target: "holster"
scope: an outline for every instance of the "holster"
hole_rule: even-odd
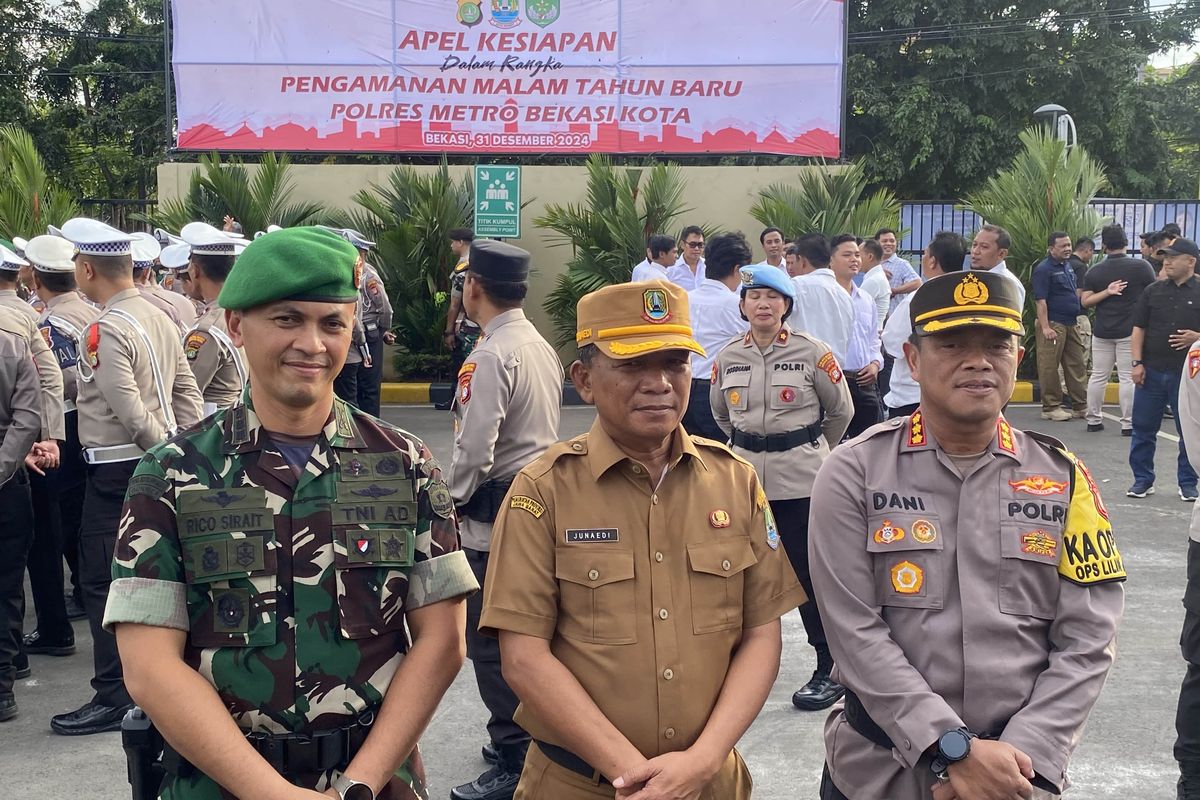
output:
[[[155,800],[158,796],[164,775],[162,760],[164,741],[150,719],[141,708],[135,706],[123,718],[121,727],[122,745],[127,761],[127,774],[133,800]]]
[[[494,523],[505,498],[512,483],[513,477],[499,479],[492,479],[482,482],[471,497],[463,504],[456,509],[458,516],[468,518],[486,524]]]

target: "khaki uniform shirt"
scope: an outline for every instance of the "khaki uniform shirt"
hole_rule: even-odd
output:
[[[605,716],[646,758],[691,747],[703,730],[714,707],[744,629],[767,624],[807,600],[786,557],[779,550],[779,538],[758,478],[751,467],[720,444],[676,430],[669,468],[653,488],[645,467],[625,455],[597,422],[588,433],[554,446],[518,474],[496,523],[483,602],[481,631],[508,630],[549,640],[551,651],[572,673]],[[514,719],[536,739],[561,744],[552,731],[520,707]]]
[[[18,296],[15,290],[0,290],[0,329],[21,337],[28,345],[36,367],[41,393],[41,410],[42,422],[40,440],[56,439],[63,442],[66,438],[63,393],[63,376],[56,359],[43,335],[39,332],[37,324],[38,312]]]
[[[374,267],[364,263],[364,267],[360,292],[361,309],[365,333],[372,338],[380,337],[391,328],[393,319],[393,310],[382,278]]]
[[[561,406],[563,370],[557,354],[518,308],[497,315],[486,327],[485,334],[461,368],[454,411],[456,436],[449,483],[455,504],[463,505],[483,482],[491,478],[511,478],[557,440]],[[464,517],[459,523],[464,548],[487,551],[490,546],[493,525]]]
[[[187,332],[183,340],[185,355],[203,397],[206,415],[219,408],[227,408],[239,402],[244,384],[245,357],[241,348],[234,347],[229,339],[224,310],[214,302],[194,327]]]
[[[124,445],[132,442],[146,451],[168,436],[166,416],[159,400],[159,389],[163,392],[173,412],[177,429],[188,427],[201,419],[202,399],[181,347],[175,327],[167,317],[147,302],[135,287],[118,293],[101,309],[98,318],[84,333],[84,349],[78,365],[80,382],[78,400],[80,441],[84,448]],[[142,337],[127,321],[114,314],[115,309],[134,317],[149,337],[153,352],[148,351]],[[156,386],[153,363],[157,366],[164,385]]]
[[[150,303],[164,312],[177,326],[182,334],[194,326],[197,321],[197,311],[193,302],[179,294],[165,289],[155,284],[145,285],[139,284],[138,288]]]
[[[835,785],[853,800],[928,800],[934,778],[921,756],[946,731],[964,725],[974,733],[997,736],[1030,756],[1038,776],[1060,789],[1067,785],[1067,763],[1113,661],[1116,629],[1122,612],[1124,571],[1104,505],[1087,469],[1063,449],[1015,429],[1000,417],[990,448],[963,474],[927,431],[919,411],[910,418],[895,419],[834,450],[820,471],[813,491],[810,534],[811,573],[835,664],[834,678],[856,694],[868,714],[896,746],[890,751],[871,743],[850,726],[839,704],[826,723],[827,758]]]
[[[182,319],[176,306],[160,294],[151,291],[151,287],[141,284],[136,284],[137,288],[142,297],[150,304],[167,316],[182,335],[188,328]]]
[[[36,441],[41,429],[41,400],[36,368],[31,358],[28,343],[19,336],[0,330],[0,485],[6,483],[23,465],[24,458]]]
[[[1190,349],[1184,364],[1178,397],[1177,419],[1181,429],[1183,441],[1187,447],[1188,458],[1195,470],[1200,462],[1200,343],[1196,343]],[[1200,543],[1200,506],[1194,506],[1190,526],[1190,538]]]
[[[821,421],[822,435],[818,441],[785,451],[754,453],[735,446],[732,450],[754,465],[771,501],[810,497],[817,470],[847,429],[854,412],[848,383],[828,345],[806,334],[784,326],[773,343],[761,352],[749,333],[732,341],[718,354],[711,378],[710,403],[715,421],[730,436],[733,430],[762,435],[787,433]]]
[[[63,381],[63,395],[66,402],[66,410],[74,411],[78,393],[77,367],[83,331],[95,320],[99,313],[97,309],[83,300],[75,291],[49,298],[37,321],[43,334],[43,338],[48,338],[53,353],[61,370]]]

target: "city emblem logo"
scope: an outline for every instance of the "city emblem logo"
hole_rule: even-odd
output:
[[[552,24],[560,18],[560,0],[527,0],[526,7],[526,16],[533,23],[544,28]]]
[[[974,274],[968,274],[954,290],[954,300],[957,305],[979,305],[987,303],[989,296],[987,288]]]
[[[491,23],[495,26],[501,28],[513,28],[520,24],[520,0],[490,0],[491,10]]]
[[[923,584],[923,572],[920,567],[908,561],[903,561],[891,568],[891,580],[894,590],[900,594],[917,594],[921,591]]]
[[[648,321],[654,323],[666,322],[671,317],[667,293],[661,289],[647,289],[643,295],[643,302],[644,306],[643,317]]]
[[[468,27],[471,27],[478,24],[482,21],[483,13],[480,7],[482,0],[458,0],[458,9],[456,18],[459,23]]]
[[[905,538],[906,532],[900,527],[893,524],[891,520],[885,519],[879,529],[874,532],[873,537],[875,542],[879,544],[891,544]]]

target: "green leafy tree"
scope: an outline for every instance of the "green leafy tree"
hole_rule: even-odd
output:
[[[399,344],[411,354],[440,354],[448,304],[449,277],[456,260],[449,248],[449,230],[473,225],[474,185],[469,172],[456,180],[444,161],[435,171],[419,171],[409,166],[397,168],[383,185],[375,184],[355,196],[356,209],[349,213],[350,224],[376,242],[377,264],[395,307],[394,321]],[[444,366],[448,366],[450,357],[446,354]]]
[[[900,213],[900,204],[891,190],[881,189],[866,195],[868,181],[862,164],[857,162],[844,168],[804,170],[794,182],[774,183],[761,191],[749,214],[762,224],[781,228],[787,238],[795,238],[810,233],[821,233],[830,236],[846,233],[869,237],[882,227],[897,227]]]
[[[1034,108],[1051,101],[1067,107],[1078,125],[1079,141],[1106,165],[1115,196],[1154,197],[1170,189],[1165,145],[1155,129],[1169,111],[1155,104],[1138,80],[1151,54],[1190,39],[1200,20],[1200,5],[1191,2],[1152,6],[1148,0],[938,0],[854,0],[850,4],[846,149],[849,156],[864,158],[869,175],[907,199],[957,198],[980,187],[998,165],[1008,162],[1019,148],[1018,133],[1031,122]]]
[[[78,214],[78,207],[68,193],[56,186],[48,176],[45,164],[29,133],[15,125],[0,126],[0,229],[7,238],[17,236],[28,238],[46,233],[47,225],[58,225]]]
[[[1028,286],[1033,268],[1046,256],[1048,235],[1055,231],[1066,231],[1073,239],[1086,236],[1093,237],[1108,220],[1087,204],[1108,186],[1103,167],[1081,145],[1068,149],[1044,127],[1034,127],[1021,132],[1022,149],[1012,161],[1011,165],[986,181],[985,186],[967,197],[965,207],[981,216],[985,221],[1005,227],[1013,239],[1006,261],[1010,269]],[[1031,294],[1027,299],[1027,330],[1034,330],[1029,323],[1033,299]]]
[[[178,231],[189,222],[202,220],[220,228],[227,214],[239,222],[248,236],[273,224],[285,227],[337,222],[341,215],[316,202],[295,201],[295,188],[289,156],[266,153],[252,169],[237,161],[223,163],[216,153],[201,157],[200,167],[191,174],[188,192],[181,199],[168,201],[160,205],[156,212],[143,216],[146,221],[171,231]]]
[[[574,341],[576,330],[576,305],[582,296],[605,286],[628,281],[632,267],[645,257],[647,237],[670,230],[674,220],[692,210],[684,206],[686,183],[677,164],[659,163],[647,169],[615,168],[610,158],[594,154],[587,161],[588,182],[586,200],[582,204],[547,205],[542,215],[534,220],[535,226],[553,231],[552,246],[571,246],[572,254],[562,275],[544,305],[555,324],[557,345],[562,346]]]

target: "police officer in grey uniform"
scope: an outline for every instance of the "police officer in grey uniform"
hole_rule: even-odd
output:
[[[383,349],[385,344],[393,344],[397,337],[391,332],[393,309],[383,281],[378,271],[366,260],[370,250],[375,244],[353,229],[344,229],[341,233],[358,251],[363,263],[359,292],[360,296],[358,307],[362,316],[362,322],[367,349],[370,354],[370,365],[360,363],[357,378],[357,400],[355,404],[362,410],[377,417],[380,412],[380,394],[383,375]]]
[[[206,416],[219,409],[232,407],[240,400],[247,378],[244,354],[229,338],[225,311],[218,303],[218,297],[238,254],[245,247],[244,243],[205,223],[197,222],[184,227],[180,234],[190,249],[188,272],[193,291],[207,303],[203,315],[183,336],[184,352],[204,399],[203,412]]]
[[[32,284],[45,305],[36,322],[43,338],[49,344],[63,378],[65,437],[60,446],[60,464],[44,476],[31,475],[34,506],[34,543],[30,551],[28,567],[38,627],[23,639],[26,653],[60,656],[71,655],[75,650],[74,636],[63,595],[63,555],[71,563],[73,585],[79,582],[77,552],[86,474],[81,456],[78,432],[76,365],[82,331],[97,317],[98,311],[82,299],[76,290],[74,275],[74,245],[62,238],[43,234],[26,244],[26,257],[32,267]]]
[[[23,579],[26,557],[32,538],[32,512],[28,479],[23,462],[35,443],[41,427],[40,400],[36,372],[27,343],[15,334],[0,330],[0,551],[5,555],[0,561],[0,723],[12,719],[18,712],[13,688],[16,679],[22,619]]]
[[[768,264],[741,268],[741,316],[750,322],[750,331],[727,345],[717,356],[710,394],[714,420],[729,435],[733,451],[755,466],[771,506],[785,550],[808,599],[799,609],[810,644],[816,652],[816,667],[809,681],[793,694],[792,703],[801,711],[828,708],[842,695],[842,687],[831,680],[832,660],[825,639],[818,602],[809,573],[808,554],[809,497],[818,468],[844,434],[853,414],[853,405],[846,379],[828,345],[806,333],[794,331],[786,324],[796,300],[795,284],[784,271]]]
[[[1185,612],[1180,641],[1182,655],[1187,667],[1178,698],[1176,724],[1177,737],[1174,747],[1174,755],[1181,769],[1177,790],[1178,800],[1200,800],[1200,503],[1192,511],[1187,559],[1187,581],[1183,601]],[[1200,341],[1189,349],[1183,368],[1178,399],[1178,419],[1193,470],[1200,467]]]
[[[83,735],[118,729],[123,715],[132,704],[124,685],[114,637],[102,628],[120,512],[131,475],[144,452],[177,431],[201,420],[201,396],[183,353],[174,323],[144,299],[133,282],[130,236],[97,221],[82,218],[63,224],[62,235],[75,244],[76,281],[90,300],[101,306],[97,319],[83,331],[78,373],[79,434],[88,472],[83,509],[79,559],[85,606],[94,641],[94,698],[77,710],[51,718],[51,729],[61,735]]]
[[[563,373],[559,356],[525,316],[523,306],[528,289],[529,253],[499,241],[483,240],[472,243],[463,289],[464,311],[482,326],[483,336],[460,369],[454,406],[456,437],[449,484],[459,515],[462,546],[481,587],[485,580],[494,519],[516,474],[558,439]],[[487,728],[491,739],[484,756],[495,765],[473,782],[452,789],[453,800],[509,800],[519,780],[530,736],[512,720],[519,701],[502,676],[498,640],[478,633],[483,594],[468,597],[467,645],[480,694],[491,715]]]
[[[155,269],[162,250],[161,245],[150,234],[138,232],[131,234],[133,240],[132,249],[135,283],[145,299],[165,313],[179,328],[181,335],[195,325],[197,318],[196,308],[188,299],[161,287],[155,280]]]
[[[1051,438],[1014,429],[1001,412],[1012,393],[1024,330],[1016,286],[1001,274],[976,271],[934,277],[917,291],[908,307],[914,333],[903,352],[920,390],[920,408],[910,416],[889,420],[834,450],[819,472],[812,495],[812,572],[836,665],[834,676],[847,687],[844,706],[835,707],[825,726],[827,765],[822,800],[939,800],[985,798],[1050,798],[1068,787],[1067,765],[1113,661],[1125,572],[1104,504],[1086,467]]]

